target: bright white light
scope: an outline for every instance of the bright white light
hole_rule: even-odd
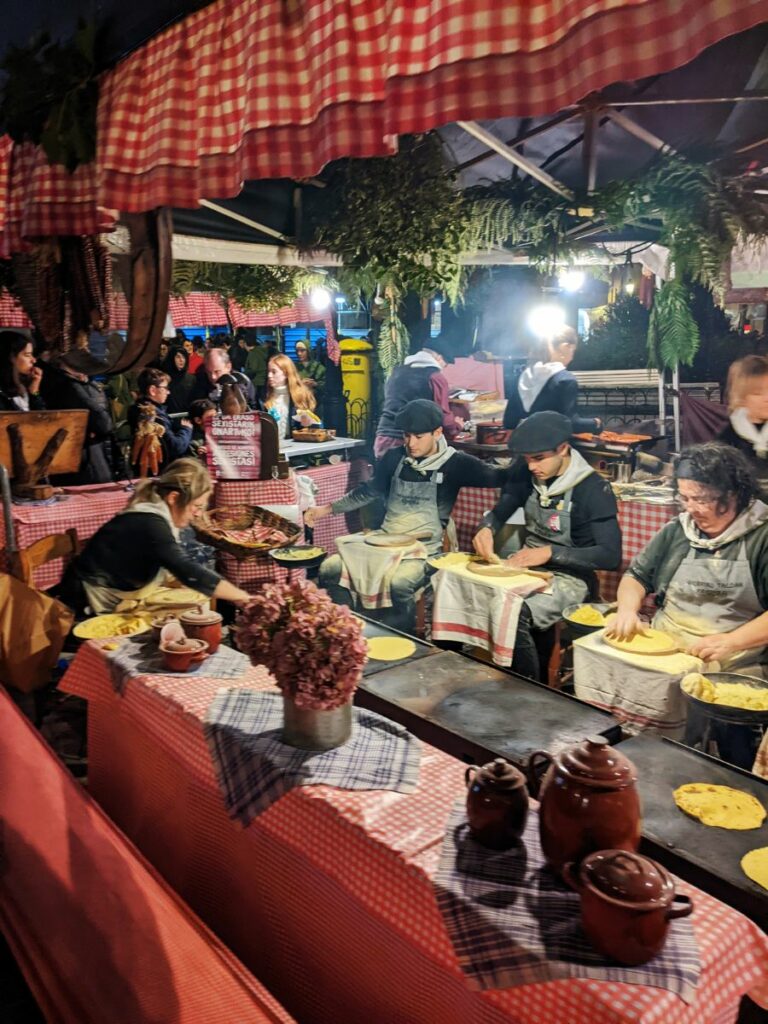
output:
[[[435,298],[434,301],[434,307],[435,309],[439,309],[441,307],[442,301],[440,298]]]
[[[345,304],[346,300],[344,296],[337,296],[336,295],[335,302],[338,306],[342,306]]]
[[[536,336],[545,337],[553,335],[566,324],[565,310],[560,306],[554,305],[542,305],[531,310],[527,322],[529,328]]]
[[[310,300],[313,307],[318,310],[326,309],[330,305],[331,299],[331,293],[325,288],[319,286],[312,289],[310,293]]]
[[[581,289],[585,281],[585,272],[575,269],[569,269],[562,272],[559,277],[559,284],[565,290],[571,292],[575,292]]]
[[[632,295],[635,290],[635,285],[634,281],[629,280],[625,285],[624,289],[627,294]]]

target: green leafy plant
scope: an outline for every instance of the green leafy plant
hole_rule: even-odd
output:
[[[40,35],[27,47],[10,47],[0,67],[7,74],[0,98],[0,124],[15,142],[30,141],[43,147],[50,163],[63,164],[71,172],[80,164],[93,161],[96,149],[96,114],[98,98],[98,87],[96,77],[96,23],[81,20],[73,38],[67,42],[52,41],[47,33]]]
[[[219,295],[223,301],[233,300],[244,309],[270,311],[292,304],[300,294],[318,285],[334,286],[335,282],[326,275],[301,268],[252,265],[202,263],[189,261],[174,261],[172,294],[182,297],[192,291],[202,291]]]

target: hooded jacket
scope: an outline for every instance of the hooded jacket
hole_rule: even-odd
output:
[[[539,362],[525,368],[514,378],[504,415],[503,426],[507,429],[514,429],[521,420],[536,412],[555,411],[567,416],[572,421],[574,433],[596,431],[597,423],[594,418],[582,417],[577,414],[578,384],[574,375],[559,362],[547,363]]]
[[[386,384],[382,411],[377,429],[377,435],[401,439],[403,433],[395,425],[396,416],[406,404],[415,399],[425,399],[435,402],[440,408],[443,414],[443,427],[446,436],[449,440],[458,433],[458,426],[449,405],[449,385],[440,365],[432,354],[425,349],[406,358],[404,365],[394,368]]]

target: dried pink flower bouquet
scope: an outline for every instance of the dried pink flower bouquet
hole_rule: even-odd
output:
[[[291,697],[298,708],[321,710],[336,708],[351,700],[360,680],[362,669],[367,660],[367,646],[359,623],[347,607],[335,604],[326,593],[307,580],[288,583],[268,584],[238,613],[235,631],[237,646],[256,664],[263,664],[271,671],[284,695]]]

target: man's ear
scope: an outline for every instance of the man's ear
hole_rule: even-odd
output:
[[[443,427],[441,426],[434,431],[433,430],[433,435],[437,441],[442,435],[443,437]]]
[[[567,442],[563,442],[556,449],[558,454],[562,457],[566,456],[570,453],[571,445]]]

